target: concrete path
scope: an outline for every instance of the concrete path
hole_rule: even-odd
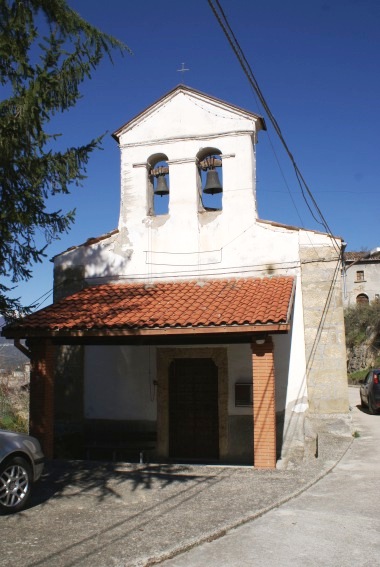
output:
[[[369,416],[355,407],[359,402],[358,389],[354,389],[353,412],[363,435],[352,443],[352,436],[320,436],[318,458],[284,470],[267,471],[244,467],[171,465],[167,464],[139,464],[74,461],[53,461],[47,464],[45,473],[34,493],[30,507],[21,513],[0,518],[0,567],[146,567],[157,564],[211,567],[218,566],[297,566],[380,565],[379,542],[379,452],[380,416]],[[329,473],[348,450],[348,454],[336,469]],[[192,553],[178,555],[192,548]],[[201,545],[209,540],[215,543]],[[302,491],[306,494],[295,499]]]
[[[360,404],[358,389],[350,389],[351,404],[353,408],[354,427],[360,435],[337,466],[315,485],[297,497],[261,517],[227,533],[224,537],[197,547],[188,552],[160,564],[163,567],[291,567],[348,567],[371,567],[380,566],[380,415],[372,416],[363,412],[356,406]]]

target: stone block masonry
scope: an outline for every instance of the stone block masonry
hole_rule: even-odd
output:
[[[307,382],[309,397],[309,408],[311,413],[323,414],[348,412],[348,395],[344,330],[341,286],[340,263],[337,252],[331,243],[331,246],[315,247],[305,246],[300,248],[302,283],[303,307],[305,331],[305,349],[307,365]]]

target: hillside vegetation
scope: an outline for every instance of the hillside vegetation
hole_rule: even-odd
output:
[[[346,342],[348,361],[347,365],[349,381],[354,383],[364,378],[370,367],[376,366],[380,366],[380,302],[373,302],[367,305],[358,305],[345,309],[345,316]]]
[[[27,375],[23,374],[25,364],[29,359],[15,347],[12,340],[8,340],[0,336],[0,429],[8,429],[23,432],[28,432],[29,406],[29,392]],[[4,319],[0,316],[0,329],[5,323]],[[21,371],[20,375],[15,374],[15,371]]]

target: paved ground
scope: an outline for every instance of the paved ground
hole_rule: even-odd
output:
[[[353,417],[360,434],[335,469],[307,491],[280,507],[257,519],[229,532],[226,536],[210,543],[203,544],[189,552],[163,563],[161,567],[245,567],[321,567],[372,567],[380,565],[379,507],[380,503],[380,415],[371,416],[355,408]],[[358,404],[358,391],[355,397]]]
[[[80,462],[51,463],[35,495],[30,508],[19,514],[1,518],[0,566],[32,567],[132,567],[152,565],[214,538],[218,545],[230,538],[234,527],[244,524],[304,491],[327,473],[350,447],[350,439],[331,437],[328,443],[323,443],[318,457],[306,468],[283,471],[256,471],[248,467],[223,467],[152,465],[110,465]],[[372,438],[366,434],[355,440],[349,451],[358,468],[371,457]],[[198,553],[197,564],[191,555],[184,554],[164,565],[214,565],[202,554],[214,544],[208,544],[192,550]],[[361,502],[367,513],[366,522],[362,527],[358,521],[356,536],[363,529],[377,529],[375,518],[379,507],[375,503],[375,493],[372,501],[366,497]],[[284,563],[252,562],[251,557],[244,562],[228,563],[216,555],[215,565],[285,565]],[[366,421],[380,423],[380,416],[367,416],[354,407],[354,416],[366,430]],[[286,512],[283,520],[288,531],[292,529],[294,517]],[[356,469],[345,476],[360,480],[363,475]],[[261,521],[259,519],[240,528],[245,530]],[[359,403],[358,390],[354,390],[354,405]],[[323,482],[334,477],[336,468]],[[280,546],[277,541],[271,548],[275,551]],[[340,488],[335,486],[338,501]],[[306,492],[312,494],[316,486]],[[302,565],[315,565],[304,561]],[[317,565],[328,565],[322,561]],[[341,563],[330,563],[335,567]]]

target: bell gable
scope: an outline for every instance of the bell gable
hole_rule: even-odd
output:
[[[235,132],[245,132],[253,134],[266,127],[263,118],[253,113],[183,85],[179,85],[113,133],[113,137],[121,146],[130,144],[143,143],[153,144],[170,140],[171,141],[196,137],[200,140],[204,137],[210,138],[216,136],[231,134]]]

